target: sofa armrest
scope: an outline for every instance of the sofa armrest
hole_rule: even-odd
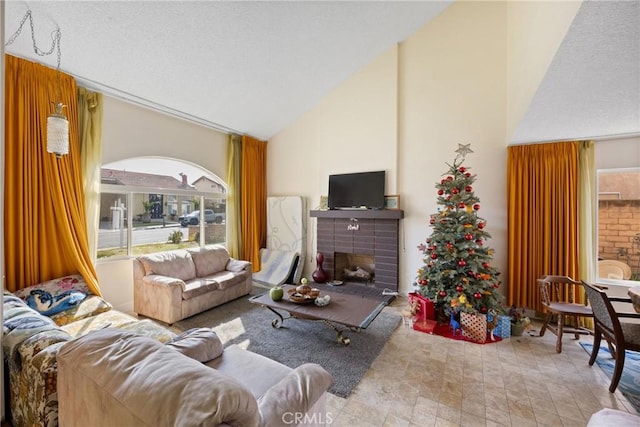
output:
[[[228,271],[236,272],[240,272],[244,270],[251,270],[251,262],[243,260],[239,260],[232,258],[230,258],[227,263],[225,268]]]
[[[178,320],[182,319],[182,296],[185,284],[182,280],[153,274],[144,276],[139,280],[134,280],[134,311],[139,314],[146,316],[171,324]]]
[[[263,426],[277,426],[282,425],[285,414],[298,413],[307,413],[328,389],[333,382],[332,376],[318,364],[307,363],[296,368],[280,380],[258,399],[258,404]]]

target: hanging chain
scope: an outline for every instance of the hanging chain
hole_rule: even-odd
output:
[[[26,20],[29,19],[33,49],[36,54],[40,56],[47,56],[52,54],[57,46],[57,65],[56,67],[58,83],[58,99],[61,100],[62,94],[60,76],[61,52],[61,32],[60,28],[56,26],[56,29],[51,33],[52,41],[51,47],[47,52],[39,48],[36,43],[34,24],[31,10],[29,8],[22,19],[18,28],[11,36],[5,44],[7,46],[13,44],[22,31]],[[56,105],[56,113],[60,104],[60,112],[63,105],[59,102],[54,104]]]

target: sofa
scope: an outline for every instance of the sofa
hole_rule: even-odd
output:
[[[127,331],[109,329],[101,330],[63,344],[58,352],[58,389],[60,404],[60,424],[66,427],[81,426],[240,426],[327,425],[325,395],[332,382],[332,376],[317,364],[305,364],[293,369],[234,345],[224,348],[212,329],[204,328],[189,330],[165,344]]]
[[[134,297],[134,311],[141,315],[162,321],[170,325],[178,321],[202,312],[239,297],[249,294],[252,288],[252,266],[250,262],[231,258],[226,248],[218,244],[197,249],[177,250],[139,256],[133,260]]]
[[[56,357],[58,351],[63,344],[76,338],[106,327],[118,328],[145,335],[159,342],[170,341],[176,334],[149,319],[140,320],[133,316],[114,310],[110,304],[99,296],[91,294],[81,275],[70,275],[31,286],[12,293],[3,291],[3,336],[2,341],[5,373],[4,379],[6,419],[10,420],[13,427],[30,426],[58,426],[57,366]]]

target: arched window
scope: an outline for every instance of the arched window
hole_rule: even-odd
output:
[[[101,173],[100,224],[98,242],[98,260],[178,249],[216,243],[226,244],[226,207],[227,187],[223,180],[200,166],[176,159],[149,157],[138,157],[102,165]]]

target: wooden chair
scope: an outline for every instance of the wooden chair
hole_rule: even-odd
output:
[[[567,276],[563,276],[548,275],[537,279],[542,299],[542,304],[546,309],[547,312],[539,335],[543,337],[547,329],[557,336],[556,347],[556,352],[561,353],[562,349],[562,338],[564,333],[570,333],[575,335],[575,339],[578,339],[580,334],[592,334],[592,330],[579,326],[578,319],[581,317],[593,317],[593,313],[592,308],[584,304],[574,302],[574,296],[578,288],[582,289],[582,283]],[[565,326],[566,317],[573,318],[573,326]],[[555,324],[551,321],[555,319]]]
[[[595,326],[593,348],[589,361],[591,367],[595,361],[600,347],[602,337],[606,339],[610,351],[615,360],[615,365],[609,391],[614,392],[620,380],[625,360],[625,350],[640,351],[640,324],[636,323],[620,322],[620,318],[626,317],[640,319],[640,314],[628,312],[622,313],[616,312],[611,301],[632,303],[630,298],[608,297],[604,291],[593,285],[583,282],[584,287],[593,310]]]

